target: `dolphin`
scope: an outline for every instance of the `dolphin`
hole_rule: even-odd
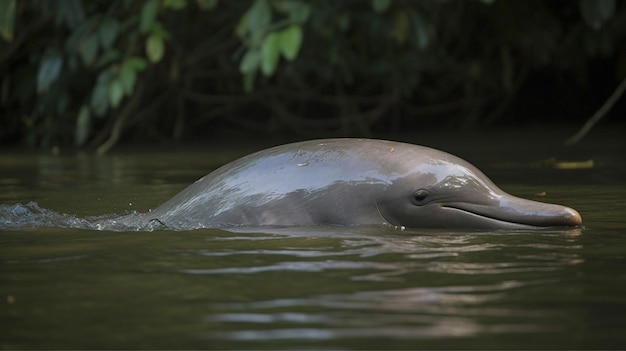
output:
[[[182,229],[275,226],[281,227],[330,225],[345,226],[368,225],[389,225],[402,228],[454,228],[519,229],[582,226],[582,217],[576,210],[564,206],[528,200],[510,195],[499,188],[477,168],[460,158],[436,149],[406,143],[371,139],[340,138],[304,141],[274,147],[245,156],[221,167],[198,180],[152,211],[129,218],[128,225],[141,225],[156,222],[168,228]]]

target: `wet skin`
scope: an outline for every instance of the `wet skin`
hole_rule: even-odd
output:
[[[203,177],[154,210],[133,218],[134,223],[156,220],[169,228],[189,229],[212,227],[259,226],[367,225],[386,224],[411,228],[429,227],[446,228],[520,229],[559,226],[579,226],[583,223],[580,214],[571,208],[518,198],[502,191],[474,166],[459,158],[435,149],[403,143],[379,140],[359,139],[322,139],[283,145],[261,151],[236,160]]]

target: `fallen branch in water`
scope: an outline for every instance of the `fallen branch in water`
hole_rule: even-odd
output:
[[[581,140],[593,127],[601,118],[603,118],[618,100],[626,89],[626,76],[620,84],[613,93],[605,102],[595,113],[583,126],[578,132],[564,142],[568,146],[575,144]]]

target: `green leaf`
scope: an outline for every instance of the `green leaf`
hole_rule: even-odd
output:
[[[119,32],[120,25],[118,21],[114,19],[106,18],[100,26],[98,31],[101,45],[104,49],[110,49],[116,38]]]
[[[0,0],[0,34],[5,41],[9,42],[13,41],[15,20],[16,4],[16,0]]]
[[[125,62],[125,64],[127,64],[137,71],[140,71],[146,68],[147,66],[146,60],[140,57],[135,56],[128,58]]]
[[[298,2],[300,1],[292,0],[273,0],[271,3],[274,9],[281,13],[286,14],[288,14],[290,10],[291,4],[291,3]]]
[[[339,13],[336,20],[338,25],[339,29],[344,32],[348,30],[351,24],[351,20],[350,16],[344,13]]]
[[[430,39],[427,26],[423,19],[420,15],[416,14],[413,16],[413,21],[415,37],[415,44],[419,50],[423,50],[427,48],[430,42]]]
[[[267,0],[255,0],[252,6],[249,10],[247,27],[247,31],[252,34],[252,41],[256,42],[261,39],[267,28],[271,22],[272,17],[272,13],[271,8]]]
[[[240,38],[244,38],[248,28],[249,11],[248,9],[241,17],[235,29],[235,34]]]
[[[187,4],[187,0],[164,0],[163,3],[164,8],[169,8],[175,10],[180,10],[185,8]]]
[[[614,15],[615,7],[615,0],[580,0],[580,8],[583,18],[588,25],[595,30],[599,30],[603,25],[607,21]]]
[[[66,60],[66,66],[71,73],[72,73],[76,72],[79,68],[83,68],[79,66],[79,59],[77,56],[71,55],[73,56],[69,56]]]
[[[60,75],[63,64],[63,59],[61,55],[58,50],[54,49],[48,49],[42,58],[41,63],[39,67],[37,78],[37,92],[40,94],[47,91]]]
[[[408,12],[403,10],[395,12],[393,35],[397,44],[402,45],[406,42],[406,40],[409,35],[410,21]]]
[[[243,77],[243,84],[244,90],[247,94],[253,90],[255,78],[256,76],[256,72],[248,72],[250,73],[246,73]]]
[[[159,0],[148,0],[144,5],[141,12],[140,23],[140,29],[141,33],[148,33],[152,27],[152,26],[156,19],[158,13],[159,5]]]
[[[90,66],[94,62],[98,49],[98,43],[99,39],[97,34],[93,33],[84,40],[79,44],[79,49],[81,57],[83,61],[86,66]]]
[[[162,37],[153,34],[148,37],[146,41],[146,49],[147,55],[149,59],[152,63],[158,63],[162,58],[164,54],[164,41]]]
[[[171,35],[166,29],[159,21],[155,21],[149,31],[150,34],[158,36],[164,39],[170,39]]]
[[[275,9],[280,12],[288,15],[290,21],[294,23],[302,24],[308,19],[311,10],[310,5],[302,1],[290,0],[281,0],[279,1],[275,0],[271,2]]]
[[[60,1],[56,1],[57,7],[56,16],[56,20],[57,24],[64,22],[71,28],[75,28],[83,22],[85,18],[84,10],[83,9],[81,0],[62,0]]]
[[[128,65],[134,69],[135,71],[139,71],[143,70],[147,67],[147,63],[145,59],[141,57],[136,56],[132,56],[125,61],[124,64]]]
[[[311,11],[311,7],[309,4],[299,1],[294,1],[291,5],[289,16],[290,20],[296,23],[302,24],[308,20]]]
[[[391,4],[391,0],[372,0],[372,6],[373,10],[377,13],[382,13],[386,11],[390,5]]]
[[[114,79],[109,86],[109,93],[110,105],[114,108],[116,108],[120,103],[124,95],[124,88],[122,82],[118,79]]]
[[[79,146],[83,145],[86,141],[88,137],[91,115],[89,107],[84,104],[79,111],[76,122],[75,133],[75,145]]]
[[[73,54],[80,54],[82,44],[87,36],[93,28],[97,26],[101,16],[95,15],[82,23],[76,28],[71,31],[71,33],[65,42],[65,49],[68,53]]]
[[[133,93],[136,80],[137,76],[137,70],[129,59],[123,63],[120,71],[119,80],[123,87],[124,93],[129,96]]]
[[[272,76],[276,69],[279,59],[279,38],[275,31],[266,36],[262,44],[261,49],[261,70],[265,76]]]
[[[201,10],[211,10],[215,8],[218,5],[219,1],[217,0],[196,0],[196,3]]]
[[[246,52],[241,61],[239,69],[242,74],[254,73],[257,70],[261,60],[261,56],[258,50],[251,49]]]
[[[121,55],[119,51],[115,49],[111,49],[106,51],[101,55],[100,56],[95,63],[96,68],[97,67],[102,67],[106,66],[115,61],[119,59]]]
[[[282,30],[278,35],[279,37],[279,49],[281,53],[287,60],[292,61],[296,58],[301,46],[302,42],[303,35],[302,30],[300,25],[294,24]]]
[[[99,75],[94,89],[91,96],[90,105],[92,109],[96,116],[103,116],[108,109],[109,105],[109,83],[111,74],[109,70],[103,70]]]

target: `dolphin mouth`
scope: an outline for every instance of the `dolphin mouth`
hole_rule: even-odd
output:
[[[503,206],[491,206],[467,204],[447,204],[441,205],[441,208],[451,210],[458,211],[466,215],[465,221],[470,221],[479,226],[495,228],[517,228],[521,229],[528,228],[571,227],[582,226],[582,217],[576,210],[564,206],[533,201],[519,198],[516,198],[512,201],[507,201]]]

